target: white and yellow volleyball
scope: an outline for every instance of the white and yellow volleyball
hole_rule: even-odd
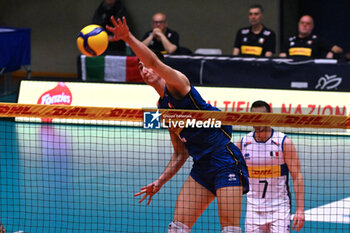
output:
[[[98,25],[92,24],[83,28],[80,32],[77,38],[77,46],[81,53],[91,57],[96,56],[98,56],[104,53],[108,46],[108,35],[106,31],[100,26]]]

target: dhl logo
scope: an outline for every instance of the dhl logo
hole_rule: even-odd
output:
[[[290,48],[289,51],[289,55],[294,56],[311,56],[312,52],[311,48],[296,47],[294,48]]]
[[[254,46],[248,46],[245,45],[241,46],[241,53],[244,54],[248,54],[260,56],[262,53],[262,47]]]
[[[281,176],[281,167],[278,165],[274,165],[276,166],[257,167],[248,167],[249,172],[249,176],[252,178],[270,178],[277,177]]]
[[[173,120],[195,119],[199,121],[205,121],[214,117],[217,121],[221,121],[221,125],[251,125],[262,126],[266,125],[273,126],[303,127],[332,128],[341,128],[343,129],[350,128],[350,118],[345,116],[329,116],[290,114],[258,113],[243,113],[211,111],[169,110],[160,110],[162,117],[177,115],[182,117]],[[143,111],[154,111],[154,109],[110,108],[112,107],[88,107],[78,106],[56,105],[42,105],[26,104],[4,103],[0,103],[0,117],[25,117],[48,118],[56,118],[98,120],[120,120],[136,122],[141,122],[143,119]]]
[[[272,171],[270,170],[264,170],[260,171],[252,171],[252,176],[254,176],[259,175],[257,176],[266,175],[272,175]]]

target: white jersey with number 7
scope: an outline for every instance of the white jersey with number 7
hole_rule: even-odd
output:
[[[270,138],[262,142],[254,140],[255,131],[251,132],[241,139],[241,150],[247,164],[249,172],[250,191],[247,194],[247,204],[251,206],[254,211],[271,211],[278,210],[281,206],[290,207],[290,194],[288,184],[288,169],[283,156],[283,145],[286,135],[283,133],[272,130]]]

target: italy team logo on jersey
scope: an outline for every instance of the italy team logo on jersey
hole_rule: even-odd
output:
[[[278,157],[279,156],[279,152],[277,151],[270,151],[270,156],[273,157]]]
[[[161,127],[161,120],[160,118],[161,114],[158,110],[157,112],[143,112],[143,128],[148,129],[160,129]]]

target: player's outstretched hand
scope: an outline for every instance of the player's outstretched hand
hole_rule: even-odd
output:
[[[139,202],[140,203],[144,201],[148,196],[149,198],[147,205],[149,205],[153,196],[154,195],[159,191],[161,187],[159,186],[157,181],[156,181],[152,183],[147,185],[147,186],[142,187],[140,192],[139,192],[133,195],[136,196],[138,196],[144,194],[145,194]]]
[[[293,221],[292,230],[296,229],[295,228],[295,226],[298,233],[303,227],[305,222],[305,216],[304,212],[296,212],[293,218]]]
[[[126,22],[126,18],[124,16],[122,19],[123,21],[119,20],[121,19],[119,17],[117,20],[113,17],[115,16],[111,16],[111,21],[114,27],[111,27],[107,25],[106,28],[108,31],[112,32],[114,36],[109,39],[111,41],[115,41],[122,40],[126,39],[129,35],[129,28]]]

